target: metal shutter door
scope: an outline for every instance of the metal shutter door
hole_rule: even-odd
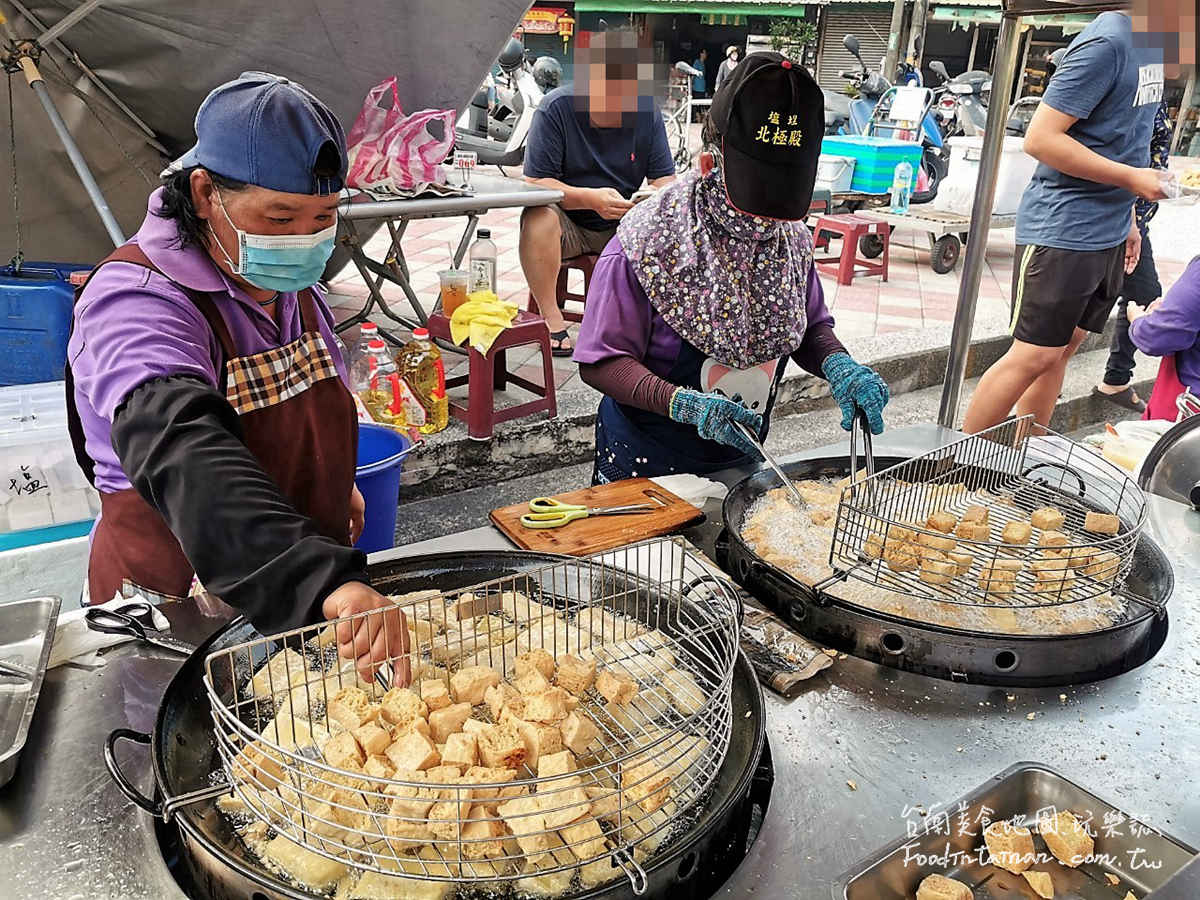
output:
[[[863,59],[869,69],[875,71],[886,54],[892,7],[886,4],[840,4],[825,7],[825,22],[821,40],[817,79],[823,90],[842,91],[848,82],[838,75],[839,70],[854,71],[858,66],[857,60],[841,45],[844,34],[854,34],[859,40]]]

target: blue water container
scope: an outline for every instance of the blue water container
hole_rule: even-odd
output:
[[[366,507],[364,529],[355,546],[362,551],[369,553],[394,547],[400,483],[404,459],[412,446],[406,437],[394,429],[374,424],[359,423],[357,461],[355,482],[365,501]]]
[[[0,267],[0,385],[27,384],[62,380],[72,313],[74,287],[68,281],[71,272],[89,269],[88,265],[33,261],[24,263],[18,273],[10,266]]]

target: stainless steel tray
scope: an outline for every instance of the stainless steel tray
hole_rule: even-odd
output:
[[[923,877],[935,873],[958,879],[973,888],[975,900],[1029,900],[1037,897],[1024,878],[984,862],[982,831],[988,821],[1022,818],[1032,828],[1039,859],[1031,868],[1051,874],[1056,900],[1122,900],[1128,890],[1141,899],[1162,885],[1189,861],[1196,851],[1175,838],[1165,835],[1094,795],[1044,765],[1024,761],[1009,768],[962,798],[909,820],[906,836],[856,864],[833,884],[834,900],[912,900]],[[1095,840],[1094,860],[1072,870],[1053,859],[1035,829],[1037,813],[1043,810],[1053,813],[1068,810],[1086,823]],[[1118,885],[1111,884],[1105,874],[1116,876]]]
[[[8,668],[26,671],[28,675],[0,673],[0,787],[6,785],[14,775],[36,705],[50,653],[61,603],[58,597],[41,597],[0,604],[0,663],[7,663]]]

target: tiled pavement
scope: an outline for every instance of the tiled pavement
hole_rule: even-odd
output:
[[[882,282],[878,276],[856,276],[851,285],[840,286],[832,276],[821,276],[826,298],[836,318],[838,334],[853,352],[856,342],[901,332],[948,327],[954,316],[961,269],[939,276],[929,267],[929,241],[925,234],[901,229],[893,235],[888,282]],[[437,297],[438,272],[447,266],[451,245],[456,246],[466,222],[462,217],[414,221],[407,230],[403,244],[414,289],[430,309]],[[1008,316],[1014,258],[1012,229],[994,231],[990,237],[977,308],[976,335],[1002,327]],[[1171,285],[1200,245],[1184,236],[1195,233],[1189,223],[1197,208],[1185,206],[1164,206],[1152,226],[1159,272],[1164,287]],[[514,209],[490,212],[479,221],[481,226],[490,228],[498,250],[498,280],[501,296],[524,307],[528,295],[517,254],[520,212]],[[366,295],[366,287],[352,265],[332,282],[337,315],[346,316],[360,308]],[[509,351],[510,366],[540,384],[541,372],[535,348],[525,352]],[[556,383],[561,393],[580,386],[577,369],[569,359],[556,359]],[[395,309],[408,313],[408,304],[399,288],[386,283],[382,290]],[[387,244],[387,231],[382,229],[367,243],[367,254],[378,260]],[[447,375],[456,374],[466,361],[448,360]],[[387,327],[387,318],[379,317],[380,325]]]

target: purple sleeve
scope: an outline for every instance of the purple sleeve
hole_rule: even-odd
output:
[[[834,319],[824,300],[823,289],[814,265],[807,280],[806,329],[802,344],[792,355],[792,359],[806,371],[819,377],[823,377],[821,366],[830,355],[836,352],[845,352],[845,348],[838,339],[833,329]]]
[[[214,361],[218,354],[211,328],[187,296],[163,276],[131,263],[115,262],[106,264],[91,280],[75,310],[73,331],[67,350],[77,389],[86,397],[98,414],[111,423],[115,412],[133,390],[152,379],[175,375],[191,375],[216,388],[218,381]]]
[[[640,361],[646,357],[651,331],[652,309],[618,240],[614,239],[596,263],[587,295],[584,318],[581,325],[573,357],[575,363],[588,364],[619,356],[627,356]]]
[[[626,356],[620,356],[597,363],[580,365],[580,377],[587,385],[624,405],[628,405],[664,416],[669,416],[671,398],[679,387],[652,373],[639,361]]]
[[[1190,263],[1183,274],[1167,292],[1160,306],[1152,312],[1137,319],[1130,326],[1130,336],[1137,348],[1149,355],[1162,357],[1194,347],[1200,337],[1200,258]]]
[[[318,325],[319,329],[333,360],[339,376],[348,389],[353,391],[347,366],[348,362],[339,350],[334,316],[328,305],[325,293],[319,285],[314,285],[312,289],[316,300],[316,308],[319,320]]]

